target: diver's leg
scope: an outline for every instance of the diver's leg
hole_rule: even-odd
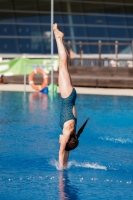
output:
[[[62,97],[64,98],[69,96],[72,91],[72,86],[71,79],[70,75],[68,71],[68,54],[63,43],[63,38],[64,34],[58,30],[57,24],[55,24],[53,28],[54,30],[55,37],[57,45],[59,58],[59,75],[58,80],[60,92]]]

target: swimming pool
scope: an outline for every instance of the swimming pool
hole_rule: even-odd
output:
[[[59,93],[52,97],[45,94],[37,93],[27,93],[26,98],[22,92],[0,92],[0,180],[0,200],[40,200],[44,199],[61,200],[109,200],[129,200],[133,199],[133,123],[133,97],[85,95],[78,95],[77,102],[78,128],[89,116],[90,120],[86,126],[84,131],[80,138],[80,143],[78,148],[71,152],[67,169],[62,171],[58,169],[58,152],[59,148],[58,137],[61,132],[59,125],[60,101]]]

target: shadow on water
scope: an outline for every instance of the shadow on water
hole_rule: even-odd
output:
[[[79,200],[78,194],[78,190],[74,185],[73,187],[68,176],[68,172],[66,170],[64,171],[60,171],[59,176],[59,188],[60,194],[59,192],[60,198],[60,200],[68,200],[72,199],[75,200]]]

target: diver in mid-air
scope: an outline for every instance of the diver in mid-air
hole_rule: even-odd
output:
[[[59,58],[59,73],[58,80],[59,88],[61,95],[61,108],[60,121],[60,125],[62,130],[62,134],[60,136],[59,140],[60,144],[59,157],[59,163],[61,168],[65,167],[67,164],[68,159],[69,155],[69,151],[75,149],[78,145],[79,142],[78,139],[84,128],[88,120],[88,118],[76,134],[76,126],[77,120],[75,103],[76,99],[76,91],[74,87],[73,89],[71,78],[68,69],[68,54],[63,42],[63,38],[64,34],[60,31],[59,30],[57,24],[54,24],[53,27],[55,37],[57,45],[58,52]]]

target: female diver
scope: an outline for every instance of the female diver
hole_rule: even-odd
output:
[[[68,54],[66,49],[63,43],[63,38],[64,34],[60,31],[59,30],[57,24],[53,24],[53,29],[57,45],[58,52],[59,58],[59,73],[58,80],[59,88],[61,96],[61,108],[60,121],[60,125],[62,130],[62,134],[60,136],[59,143],[60,141],[59,159],[59,163],[61,168],[65,167],[67,164],[68,159],[69,155],[69,151],[75,149],[78,145],[79,142],[78,139],[79,136],[83,130],[88,120],[88,118],[79,130],[77,134],[76,133],[76,125],[77,121],[76,114],[76,109],[75,105],[76,97],[76,91],[74,87],[73,89],[71,78],[68,69]]]

